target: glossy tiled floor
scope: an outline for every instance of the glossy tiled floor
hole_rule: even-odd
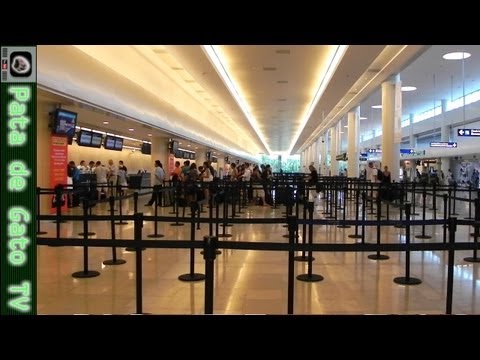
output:
[[[384,261],[369,260],[366,253],[315,253],[313,272],[324,276],[324,282],[306,283],[295,280],[294,314],[445,314],[446,299],[447,254],[440,251],[411,253],[411,275],[422,280],[422,284],[415,286],[403,286],[392,282],[393,278],[404,275],[404,253],[388,253],[391,259]],[[83,268],[83,248],[38,246],[38,314],[73,314],[77,313],[100,314],[127,314],[135,312],[135,254],[118,249],[118,257],[127,260],[127,264],[116,266],[104,266],[101,261],[111,258],[111,248],[90,248],[89,268],[100,272],[100,276],[88,279],[75,279],[70,274]],[[287,314],[287,253],[258,251],[226,250],[215,261],[214,314]],[[176,277],[189,271],[189,250],[165,249],[147,249],[143,254],[143,312],[157,314],[202,314],[204,310],[204,282],[188,283],[179,281]],[[469,263],[462,260],[466,256],[471,256],[471,252],[456,252],[454,278],[453,313],[480,314],[480,263]],[[282,225],[237,225],[227,229],[233,236],[228,240],[287,242],[282,236],[287,232]],[[347,235],[353,233],[355,229],[341,229],[331,226],[314,227],[314,241],[326,243],[354,243]],[[172,227],[167,224],[160,224],[159,231],[167,236],[163,239],[190,239],[190,226]],[[262,217],[281,217],[284,207],[275,209],[250,205],[243,216]],[[382,240],[393,243],[404,241],[404,229],[382,228]],[[62,237],[80,237],[76,234],[82,231],[81,223],[68,222],[61,227]],[[91,230],[97,233],[94,237],[106,238],[110,236],[110,227],[104,223],[91,224]],[[133,238],[133,223],[116,227],[117,238]],[[442,240],[443,228],[431,225],[426,232],[435,236],[437,242]],[[465,241],[472,229],[458,226],[457,240]],[[196,272],[204,272],[204,258],[196,251]],[[48,236],[54,236],[55,224],[42,221],[42,229],[49,232]],[[295,275],[307,272],[306,263],[295,262]],[[202,229],[196,231],[196,239],[200,240],[209,233],[207,225],[203,224]],[[154,207],[144,207],[145,198],[141,198],[138,207],[148,215]],[[95,207],[94,213],[106,215],[106,203]],[[145,223],[142,236],[153,233],[153,224]],[[461,218],[468,214],[464,204],[456,204]],[[366,242],[376,242],[373,230],[367,230]],[[322,218],[323,205],[315,208],[315,218]],[[172,208],[158,208],[162,214],[168,215]],[[127,202],[126,211],[131,214],[132,204]],[[353,202],[349,204],[350,213],[354,214]],[[70,213],[80,213],[80,208],[69,210]],[[391,210],[391,215],[398,216],[398,210]],[[414,229],[415,233],[420,233],[420,229]],[[415,242],[435,240],[414,240]]]

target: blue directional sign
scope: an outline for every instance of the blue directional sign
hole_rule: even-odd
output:
[[[457,129],[457,132],[458,136],[480,136],[480,129]]]
[[[440,147],[453,148],[457,148],[457,142],[430,142],[430,147]]]
[[[382,153],[382,150],[380,149],[370,148],[366,151],[368,151],[368,153]]]
[[[414,149],[400,149],[400,154],[414,154]]]

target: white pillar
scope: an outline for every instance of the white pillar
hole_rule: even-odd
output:
[[[359,138],[358,133],[359,127],[360,107],[358,106],[348,113],[348,141],[347,148],[348,166],[347,171],[349,177],[359,177]]]
[[[409,114],[409,136],[410,148],[416,148],[417,144],[417,139],[414,133],[414,114],[410,113],[412,114]]]
[[[331,158],[330,175],[334,176],[338,175],[338,166],[336,158],[337,152],[337,147],[338,133],[337,128],[338,130],[338,125],[334,125],[331,129],[330,128],[331,134],[330,154]]]
[[[388,166],[391,173],[391,179],[397,182],[399,181],[400,152],[401,134],[401,85],[400,76],[397,74],[382,83],[382,171],[384,166]]]

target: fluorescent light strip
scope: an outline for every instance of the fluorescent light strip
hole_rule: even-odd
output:
[[[369,84],[373,81],[398,57],[408,46],[409,45],[404,45],[403,48],[398,51],[396,55],[387,62],[382,68],[382,69],[373,76],[358,92],[355,96],[351,99],[339,110],[337,112],[334,116],[332,116],[330,120],[314,135],[312,133],[311,137],[315,137],[319,135],[324,130],[330,128],[331,124],[339,115],[346,108],[355,100],[356,100],[359,95]]]
[[[339,45],[335,51],[330,61],[328,68],[323,77],[315,95],[313,99],[309,109],[300,126],[290,145],[288,152],[290,154],[301,133],[305,127],[319,100],[323,94],[333,75],[345,53],[349,45]]]
[[[263,135],[259,129],[257,121],[249,111],[248,108],[234,83],[227,72],[223,62],[220,56],[215,49],[214,45],[202,45],[202,48],[215,68],[222,79],[227,86],[230,92],[237,102],[252,127],[262,142],[262,143],[269,153],[271,153],[271,151],[265,140]]]

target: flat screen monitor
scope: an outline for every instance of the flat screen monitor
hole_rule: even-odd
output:
[[[54,114],[53,133],[59,135],[65,135],[69,137],[73,138],[75,134],[75,130],[77,119],[77,113],[58,108],[56,109]]]
[[[177,153],[179,144],[178,141],[174,140],[172,140],[172,145],[171,152],[172,154],[176,154]]]
[[[78,134],[77,141],[78,145],[81,146],[91,146],[92,136],[92,132],[90,131],[81,130]]]
[[[100,148],[102,143],[103,135],[99,133],[92,132],[91,146],[94,147]]]
[[[141,150],[142,154],[151,154],[151,144],[149,143],[144,143],[146,142],[142,143]]]
[[[123,138],[118,138],[118,136],[115,140],[114,150],[121,151],[122,151],[123,147]]]
[[[106,135],[104,144],[104,148],[110,150],[114,150],[115,148],[115,141],[116,137],[110,135]]]

